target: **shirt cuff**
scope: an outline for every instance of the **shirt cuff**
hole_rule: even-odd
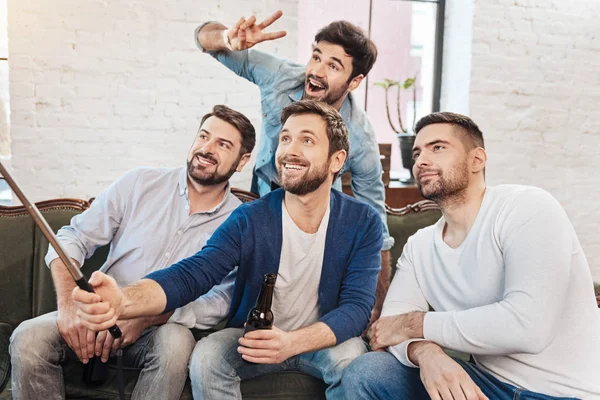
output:
[[[426,339],[418,338],[413,338],[415,339],[410,339],[403,342],[397,345],[388,347],[387,350],[389,352],[393,355],[404,365],[408,367],[415,368],[420,368],[410,360],[408,354],[408,347],[411,343],[420,341],[424,341]]]
[[[206,52],[207,52],[201,45],[199,42],[198,38],[198,34],[201,29],[206,25],[214,21],[208,21],[204,23],[203,23],[195,29],[194,34],[194,41],[196,45],[201,51]]]
[[[426,340],[429,340],[443,347],[447,347],[447,343],[444,343],[443,336],[443,332],[445,323],[445,319],[449,317],[447,312],[429,312],[425,314],[423,322],[423,335]]]
[[[85,255],[76,244],[68,244],[64,242],[60,244],[64,250],[68,257],[77,261],[80,267],[82,266],[85,260]],[[51,244],[49,246],[48,251],[45,257],[45,262],[48,268],[49,268],[52,261],[59,258],[58,254]]]
[[[389,250],[394,246],[395,240],[393,237],[389,236],[385,237],[384,237],[382,249],[382,251],[387,251]]]

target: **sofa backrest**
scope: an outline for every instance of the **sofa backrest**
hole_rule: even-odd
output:
[[[32,219],[23,206],[0,207],[0,299],[0,321],[10,324],[13,328],[23,321],[56,309],[56,299],[50,271],[45,264],[44,260],[48,247],[48,241],[34,224]],[[387,208],[387,216],[390,233],[395,239],[395,245],[392,251],[392,264],[395,265],[409,236],[421,228],[435,223],[442,214],[434,203],[427,200],[399,209]],[[55,233],[70,222],[71,218],[89,208],[90,202],[77,199],[58,199],[35,203]],[[98,249],[91,258],[85,261],[82,272],[88,279],[92,272],[99,269],[106,259],[110,244]],[[244,190],[233,188],[231,192],[244,202],[255,200],[257,196]]]
[[[395,240],[394,246],[391,250],[392,274],[394,273],[396,264],[401,255],[408,238],[418,231],[418,230],[433,224],[441,217],[441,211],[435,203],[429,200],[424,200],[402,208],[394,209],[386,206],[387,220],[390,234]]]
[[[56,299],[50,272],[46,266],[44,260],[48,247],[48,242],[41,232],[34,224],[33,220],[23,206],[0,206],[0,281],[0,322],[9,323],[14,329],[21,321],[52,311],[56,309]],[[68,225],[72,217],[82,212],[89,207],[89,202],[76,199],[57,199],[36,203],[38,208],[51,227],[55,232],[63,226]],[[86,261],[82,270],[87,277],[94,270],[101,266],[108,250],[107,246],[97,251],[91,259]]]

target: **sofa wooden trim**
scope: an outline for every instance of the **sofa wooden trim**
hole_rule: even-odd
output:
[[[83,199],[67,198],[60,198],[58,199],[54,199],[37,202],[35,204],[40,211],[44,211],[58,209],[65,209],[65,208],[83,211],[89,208],[91,201],[81,200]],[[15,206],[0,206],[0,216],[19,216],[28,214],[26,207],[22,205],[17,205]]]
[[[440,208],[435,202],[428,200],[423,200],[413,204],[409,204],[404,207],[400,208],[395,208],[389,207],[386,203],[386,213],[390,215],[397,216],[403,216],[411,213],[416,214],[432,210],[440,210]]]

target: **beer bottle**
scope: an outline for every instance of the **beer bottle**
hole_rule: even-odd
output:
[[[273,325],[273,315],[271,307],[276,278],[276,274],[270,273],[264,274],[264,281],[258,298],[255,307],[250,310],[246,324],[244,334],[255,330],[264,329],[271,329]]]

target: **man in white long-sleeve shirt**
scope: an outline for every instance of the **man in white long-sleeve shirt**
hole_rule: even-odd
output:
[[[421,119],[416,126],[417,135],[413,149],[414,173],[423,196],[434,201],[441,207],[443,216],[435,225],[419,230],[406,244],[384,304],[382,318],[371,328],[371,347],[375,350],[388,350],[365,354],[353,362],[344,372],[343,383],[348,399],[546,399],[567,398],[600,399],[600,312],[597,308],[589,266],[575,232],[562,206],[547,192],[535,187],[515,185],[486,186],[484,174],[487,157],[481,131],[469,117],[451,113],[435,113]],[[472,354],[474,362],[466,362],[448,357],[441,347]]]

